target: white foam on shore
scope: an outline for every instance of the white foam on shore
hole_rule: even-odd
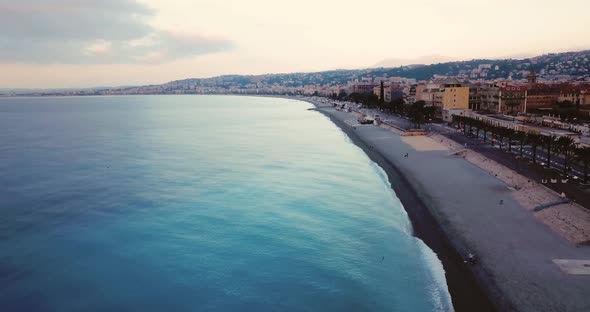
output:
[[[403,223],[404,221],[403,227],[403,231],[409,236],[413,236],[413,228],[408,214],[400,200],[395,193],[391,184],[388,176],[384,169],[376,163],[374,161],[370,160],[372,166],[380,178],[386,186],[386,191],[390,192],[392,198],[395,202],[399,203],[400,209],[400,213],[404,214]]]
[[[406,210],[394,191],[392,187],[387,174],[384,169],[375,162],[371,161],[374,168],[382,180],[388,187],[395,200],[400,203],[401,211],[399,211],[405,215],[404,231],[410,236],[414,238],[419,249],[424,263],[428,269],[433,283],[429,287],[430,296],[432,303],[436,310],[434,311],[454,311],[452,300],[446,281],[446,273],[442,263],[435,252],[426,245],[422,240],[417,237],[413,236],[413,230],[411,222]]]
[[[430,271],[433,282],[429,290],[431,296],[432,302],[436,309],[436,311],[454,311],[452,302],[452,298],[448,289],[446,279],[446,273],[442,264],[442,263],[434,251],[427,246],[421,239],[415,238],[422,254],[424,260],[427,264],[426,266]]]
[[[452,300],[446,281],[446,273],[442,263],[435,252],[420,239],[413,235],[413,227],[408,214],[392,186],[387,173],[378,163],[374,162],[362,148],[355,144],[345,131],[332,121],[329,117],[324,115],[329,121],[335,125],[343,136],[345,141],[357,147],[362,153],[366,155],[375,171],[381,179],[395,201],[399,202],[399,212],[403,214],[403,232],[414,239],[419,250],[426,267],[429,271],[432,282],[429,286],[429,290],[431,301],[436,311],[454,311]]]

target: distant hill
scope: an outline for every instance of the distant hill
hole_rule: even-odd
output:
[[[390,58],[380,61],[370,68],[388,68],[404,66],[412,65],[417,64],[430,64],[448,62],[454,61],[454,59],[450,57],[439,55],[428,55],[417,58],[411,59]]]
[[[339,85],[365,77],[398,77],[413,78],[419,80],[430,80],[436,75],[457,77],[461,79],[478,80],[486,80],[505,79],[520,80],[525,79],[531,70],[537,71],[537,76],[542,80],[567,80],[590,81],[590,50],[584,51],[548,54],[529,58],[517,59],[481,59],[465,61],[445,62],[426,65],[414,65],[348,70],[336,70],[307,73],[294,73],[255,75],[230,75],[207,78],[192,78],[173,81],[159,85],[109,88],[96,88],[71,92],[39,92],[34,95],[89,95],[112,94],[159,94],[182,93],[287,93],[304,86],[328,86]],[[12,92],[18,95],[24,95],[28,92]]]
[[[563,79],[579,80],[590,79],[590,50],[584,51],[548,54],[530,58],[520,59],[503,59],[499,60],[485,59],[439,63],[435,64],[402,66],[391,68],[376,68],[353,70],[338,70],[310,73],[271,74],[254,76],[232,75],[201,79],[188,79],[173,81],[160,86],[167,90],[174,90],[181,86],[215,87],[220,88],[250,87],[254,85],[274,85],[286,87],[300,87],[306,85],[331,85],[342,84],[355,79],[365,77],[400,77],[413,78],[419,80],[427,80],[436,75],[461,77],[467,79],[474,79],[491,80],[500,78],[517,80],[526,78],[530,70],[536,71],[539,77],[546,80]]]

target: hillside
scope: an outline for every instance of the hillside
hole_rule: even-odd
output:
[[[427,65],[414,65],[391,68],[375,68],[355,70],[337,70],[309,73],[298,73],[255,75],[229,75],[210,78],[193,78],[173,81],[159,85],[153,85],[134,87],[100,88],[81,90],[71,90],[67,92],[55,90],[20,92],[0,92],[15,95],[90,95],[113,94],[152,94],[193,93],[285,93],[299,92],[299,88],[306,86],[317,86],[326,87],[345,84],[351,81],[365,77],[402,77],[420,80],[428,80],[438,76],[451,76],[463,79],[488,81],[497,79],[524,80],[531,70],[536,71],[540,80],[547,80],[590,81],[590,50],[574,52],[557,53],[522,59],[508,59],[496,60],[486,59],[440,63]]]
[[[550,80],[564,79],[571,80],[590,80],[590,50],[584,51],[550,54],[524,59],[515,59],[493,60],[486,59],[443,63],[427,65],[402,66],[394,68],[378,68],[358,70],[338,70],[309,73],[274,74],[250,76],[233,75],[202,79],[187,79],[175,81],[161,85],[163,89],[170,91],[192,86],[218,88],[249,88],[264,85],[278,85],[284,87],[301,87],[305,85],[331,85],[342,84],[361,77],[400,77],[413,78],[419,80],[427,80],[436,75],[447,76],[455,76],[470,79],[492,80],[501,78],[518,80],[525,79],[530,70],[535,70],[541,79]]]

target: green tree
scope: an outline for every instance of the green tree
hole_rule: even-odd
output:
[[[526,142],[531,145],[533,155],[532,156],[532,160],[534,164],[536,164],[536,160],[537,152],[538,147],[542,145],[543,141],[542,142],[542,137],[540,134],[534,133],[528,133],[526,137]]]
[[[432,120],[435,118],[436,108],[437,107],[431,106],[426,106],[423,108],[423,112],[426,120]]]
[[[520,146],[520,150],[519,152],[521,157],[523,157],[523,150],[527,137],[527,133],[523,131],[516,131],[515,135],[515,139],[519,142]]]
[[[463,135],[467,135],[467,123],[469,123],[469,118],[468,118],[464,116],[460,116],[462,117],[458,119],[460,120],[463,127]]]
[[[481,127],[484,133],[484,144],[488,143],[487,142],[487,135],[489,132],[491,128],[491,126],[488,122],[484,122]]]
[[[569,165],[568,161],[574,156],[576,145],[575,141],[573,138],[566,136],[562,136],[557,139],[555,143],[557,147],[557,149],[564,157],[564,168],[563,173],[567,175],[568,171],[568,165]]]
[[[425,119],[424,114],[424,110],[425,102],[423,101],[418,101],[411,105],[409,109],[408,116],[413,123],[416,128],[419,129],[424,122]]]
[[[586,146],[582,147],[579,147],[575,149],[575,156],[578,161],[582,163],[583,167],[584,175],[584,183],[588,183],[588,170],[590,163],[590,147]]]
[[[339,99],[342,100],[346,99],[347,97],[347,92],[344,90],[340,90],[338,96]]]
[[[500,127],[494,125],[490,125],[490,132],[492,135],[492,146],[494,146],[496,144],[496,140],[500,141],[497,143],[500,144],[500,148],[502,148],[502,139],[498,133],[500,131],[502,131]]]
[[[508,139],[508,151],[511,152],[512,152],[512,142],[516,134],[516,131],[513,129],[509,128],[505,128],[504,132],[504,136]]]
[[[391,111],[396,114],[403,114],[404,104],[403,98],[398,98],[393,100],[390,103]]]
[[[452,120],[451,123],[454,127],[459,128],[460,128],[461,124],[461,120],[462,116],[457,115],[453,115],[451,116]]]
[[[365,98],[366,104],[369,108],[375,108],[379,106],[379,97],[376,95],[372,93],[370,94],[365,94]]]
[[[475,137],[477,140],[479,139],[479,135],[480,131],[484,125],[484,122],[482,120],[476,119],[474,122],[476,129]]]
[[[551,154],[555,146],[556,138],[553,134],[549,136],[542,136],[542,144],[545,148],[547,152],[547,168],[551,168]]]
[[[357,104],[362,103],[362,94],[358,93],[352,93],[350,96],[350,98],[353,102]]]

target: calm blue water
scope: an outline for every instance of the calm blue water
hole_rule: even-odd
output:
[[[452,309],[442,267],[435,255],[419,240],[411,236],[411,225],[399,201],[390,188],[383,172],[333,124],[321,114],[307,110],[311,105],[298,101],[264,98],[208,96],[140,96],[136,97],[30,98],[0,99],[0,311],[447,311]]]

